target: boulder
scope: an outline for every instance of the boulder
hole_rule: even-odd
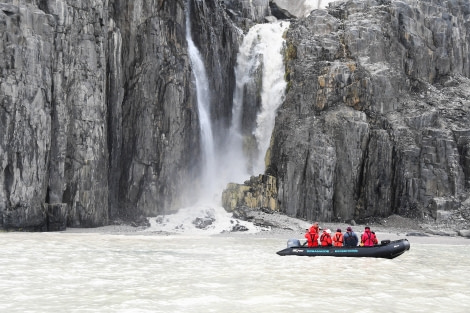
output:
[[[466,229],[468,230],[459,230],[458,232],[459,236],[466,237],[466,238],[470,238],[470,230]]]
[[[277,196],[277,186],[275,177],[268,175],[260,175],[256,177],[254,176],[243,184],[230,183],[226,189],[222,192],[222,205],[228,212],[240,211],[236,209],[241,207],[264,209],[268,208],[269,210],[278,211]]]

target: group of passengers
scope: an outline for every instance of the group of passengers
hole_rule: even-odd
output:
[[[355,232],[352,229],[352,227],[347,227],[347,231],[343,234],[339,227],[336,232],[332,237],[330,229],[323,229],[321,236],[319,226],[316,221],[309,229],[306,229],[305,238],[307,239],[306,243],[308,247],[327,246],[338,246],[355,247],[359,244],[359,239]],[[363,234],[361,235],[360,246],[373,246],[378,244],[378,240],[374,232],[371,231],[369,226],[366,226]]]

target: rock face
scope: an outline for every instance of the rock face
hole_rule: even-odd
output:
[[[271,11],[273,15],[279,18],[299,18],[307,16],[314,10],[319,9],[323,9],[327,7],[330,2],[334,2],[331,0],[298,0],[294,1],[290,0],[270,0]]]
[[[52,70],[54,49],[53,42],[56,21],[37,8],[20,7],[3,2],[0,6],[0,25],[1,29],[0,60],[1,75],[0,94],[0,202],[1,222],[20,227],[30,224],[37,225],[39,229],[45,226],[45,215],[42,210],[48,183],[48,168],[51,144],[51,110],[53,77]]]
[[[66,227],[93,227],[108,224],[111,219],[157,215],[190,203],[197,189],[201,158],[200,129],[193,72],[187,51],[186,16],[191,23],[192,37],[204,60],[213,96],[210,100],[211,116],[217,129],[215,141],[222,142],[230,126],[236,57],[242,34],[254,24],[273,19],[271,7],[285,1],[253,0],[135,0],[84,1],[64,0],[9,0],[0,4],[0,228],[34,230],[60,230]],[[469,206],[466,199],[470,183],[470,129],[469,125],[470,73],[470,4],[466,1],[419,1],[355,0],[330,3],[328,9],[314,11],[307,17],[293,20],[286,36],[288,44],[285,55],[288,90],[285,101],[278,114],[269,152],[266,173],[249,182],[247,190],[237,187],[232,190],[239,195],[223,194],[230,207],[266,207],[299,217],[328,221],[356,219],[394,214],[419,216],[428,213],[436,219],[450,219],[447,212]],[[462,217],[468,219],[467,210],[461,210]]]
[[[107,5],[100,1],[89,1],[80,5],[68,5],[66,1],[34,1],[29,4],[0,4],[0,22],[2,29],[1,61],[0,114],[1,125],[0,138],[0,216],[0,225],[9,228],[46,229],[46,210],[42,204],[68,204],[69,225],[96,226],[106,224],[108,219],[108,170],[106,103],[106,77]]]
[[[191,134],[198,134],[197,113],[192,101],[193,93],[189,88],[191,83],[190,66],[186,51],[184,1],[159,1],[157,6],[151,1],[114,1],[110,16],[110,45],[109,64],[113,64],[111,74],[113,84],[109,86],[109,103],[110,131],[108,144],[110,151],[110,197],[109,207],[113,216],[115,212],[123,217],[130,217],[141,214],[152,215],[177,201],[177,190],[181,188],[182,180],[189,179],[195,162],[191,162],[191,154],[185,152],[198,146],[197,138]]]
[[[286,54],[289,89],[285,103],[279,113],[273,135],[270,169],[278,179],[280,208],[288,214],[315,220],[346,220],[394,214],[421,216],[429,211],[436,216],[438,211],[456,209],[466,197],[469,185],[469,159],[470,53],[470,3],[461,1],[349,1],[330,6],[328,10],[316,10],[308,17],[292,23],[287,35],[288,48]]]
[[[185,9],[190,6],[195,42],[204,54],[211,82],[209,86],[222,96],[214,98],[214,115],[224,124],[229,120],[233,82],[233,70],[240,33],[231,22],[219,1],[148,1],[98,1],[47,0],[43,1],[9,1],[0,4],[0,23],[2,40],[0,47],[0,227],[9,229],[61,230],[64,218],[67,226],[92,227],[107,224],[110,218],[152,215],[177,207],[183,203],[184,190],[190,190],[200,162],[199,139],[199,124],[192,73],[187,54]],[[262,7],[269,11],[268,1],[258,1],[255,17],[261,19]]]
[[[265,17],[271,14],[269,4],[270,0],[222,0],[222,7],[226,9],[233,21],[239,24],[239,26],[248,26],[254,22],[257,23],[263,21]]]

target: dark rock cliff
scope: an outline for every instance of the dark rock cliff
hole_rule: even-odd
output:
[[[200,162],[198,116],[191,67],[187,53],[185,8],[191,3],[191,15],[196,43],[204,55],[212,87],[220,96],[214,113],[224,124],[228,120],[233,84],[233,73],[239,34],[218,1],[149,0],[137,1],[101,1],[43,0],[39,1],[8,1],[0,3],[0,23],[2,40],[0,51],[0,227],[13,229],[48,230],[62,229],[67,226],[92,227],[108,224],[111,217],[133,218],[140,215],[155,215],[183,204],[184,189],[190,190]]]
[[[185,12],[189,4],[192,37],[203,57],[213,95],[210,111],[217,127],[216,140],[222,141],[230,123],[236,58],[242,31],[265,20],[271,13],[270,0],[146,0],[134,1],[13,0],[0,2],[0,219],[0,229],[57,230],[67,227],[93,227],[108,224],[112,219],[155,215],[185,205],[197,191],[197,180],[200,161],[200,129],[192,69],[187,50]],[[436,218],[441,211],[462,207],[470,184],[470,130],[468,118],[470,88],[470,6],[467,1],[356,1],[336,2],[327,10],[314,11],[309,17],[293,20],[287,35],[286,63],[287,95],[276,121],[266,174],[259,179],[267,188],[252,187],[258,192],[250,199],[294,216],[325,220],[361,218],[394,213],[417,215],[430,211]]]
[[[0,49],[1,66],[0,107],[0,225],[9,228],[38,229],[45,230],[48,222],[55,223],[50,216],[67,209],[68,225],[95,226],[106,224],[108,220],[108,163],[106,105],[107,5],[101,1],[84,1],[79,3],[72,1],[27,1],[8,1],[0,4],[0,19],[2,42]]]
[[[141,1],[137,2],[121,1],[113,1],[110,5],[110,45],[114,50],[109,52],[110,77],[108,105],[108,114],[110,125],[110,133],[108,137],[110,168],[110,198],[109,207],[112,215],[129,216],[141,214],[151,215],[176,201],[177,190],[181,188],[182,181],[189,179],[191,170],[195,163],[185,151],[197,151],[198,139],[193,134],[198,132],[197,111],[192,100],[194,96],[190,88],[191,78],[190,66],[186,51],[184,1]]]
[[[292,23],[287,35],[288,47],[286,55],[289,86],[286,100],[278,115],[273,136],[270,170],[277,178],[281,210],[291,215],[323,221],[361,219],[374,216],[387,216],[393,213],[412,216],[422,216],[429,213],[436,217],[441,210],[457,209],[468,196],[469,172],[470,42],[470,5],[468,1],[346,1],[328,9],[313,12],[309,17]]]

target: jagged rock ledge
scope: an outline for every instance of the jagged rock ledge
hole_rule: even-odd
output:
[[[266,175],[260,175],[256,177],[253,176],[243,184],[230,183],[222,194],[222,205],[228,212],[232,212],[236,209],[241,207],[256,208],[266,208],[274,212],[279,210],[279,204],[277,200],[277,188],[276,179],[274,176]]]

